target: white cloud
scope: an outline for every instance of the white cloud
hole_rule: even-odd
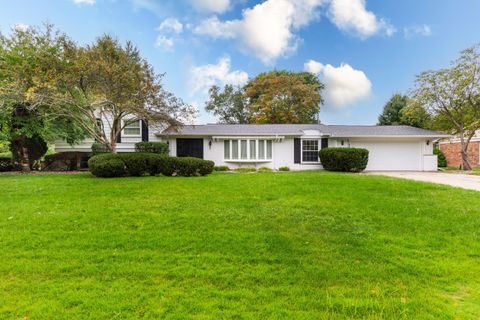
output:
[[[206,93],[211,86],[216,85],[220,85],[220,86],[228,84],[235,85],[244,85],[248,80],[248,73],[239,70],[231,71],[231,61],[229,57],[224,57],[219,60],[217,64],[209,64],[201,66],[195,66],[191,68],[190,73],[191,77],[190,82],[194,92],[201,92]]]
[[[260,59],[266,64],[270,63],[281,56],[285,56],[295,51],[300,40],[295,34],[298,29],[309,24],[310,22],[319,17],[317,9],[324,3],[324,0],[267,0],[262,3],[256,5],[243,11],[241,19],[221,21],[216,17],[212,17],[201,22],[198,26],[193,29],[194,33],[210,36],[214,38],[234,38],[239,40],[240,46],[244,52],[252,53]]]
[[[80,5],[84,4],[91,5],[95,4],[96,2],[96,0],[73,0],[75,4]]]
[[[378,19],[373,12],[366,10],[366,0],[331,0],[329,11],[329,19],[341,30],[358,36],[363,39],[365,39],[381,32],[388,36],[392,36],[396,31],[395,27],[390,24],[384,19]]]
[[[308,60],[304,65],[304,67],[305,71],[318,75],[322,70],[324,66],[323,64],[314,60]]]
[[[183,24],[178,21],[177,19],[173,18],[168,18],[164,20],[157,29],[158,31],[162,31],[173,32],[177,34],[181,33],[183,29]]]
[[[218,13],[222,13],[226,11],[230,8],[230,0],[191,0],[192,5],[199,11],[205,12]]]
[[[227,39],[236,37],[236,33],[239,27],[239,21],[237,20],[222,22],[215,16],[212,17],[204,20],[200,22],[201,23],[194,27],[192,31],[196,34],[203,35],[207,35],[215,39],[219,38],[223,38]]]
[[[415,36],[431,36],[432,34],[432,30],[430,26],[429,25],[423,24],[424,25],[413,26],[404,28],[404,38],[409,39]]]
[[[159,35],[156,40],[155,42],[155,46],[160,48],[166,51],[172,51],[174,44],[174,40],[171,38],[167,37],[163,35]]]
[[[11,28],[16,31],[20,31],[24,32],[28,30],[30,27],[29,25],[21,23],[17,23],[13,25],[12,24]]]
[[[369,97],[371,93],[372,84],[363,71],[354,69],[349,64],[342,64],[338,67],[335,67],[329,64],[325,65],[313,60],[309,60],[304,66],[306,71],[311,72],[317,75],[325,85],[324,97],[325,99],[325,105],[327,108],[340,109],[365,99]]]

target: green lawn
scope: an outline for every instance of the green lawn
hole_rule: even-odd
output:
[[[384,177],[317,172],[252,174],[218,174],[197,178],[176,178],[154,177],[111,179],[96,179],[89,174],[69,175],[2,175],[0,179],[0,319],[348,319],[479,319],[480,313],[480,194],[472,191]]]

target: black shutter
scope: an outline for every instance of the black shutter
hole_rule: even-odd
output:
[[[148,125],[145,120],[141,120],[142,139],[143,142],[148,142],[149,140],[149,130]]]
[[[322,138],[321,141],[321,149],[328,148],[328,138]]]
[[[301,139],[299,138],[295,138],[294,141],[294,163],[301,163]]]
[[[117,132],[120,131],[116,139],[116,143],[120,143],[122,142],[121,135],[122,135],[121,128],[121,124],[119,120],[117,127]]]

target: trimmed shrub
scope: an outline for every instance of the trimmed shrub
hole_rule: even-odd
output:
[[[112,153],[111,152],[107,147],[106,145],[98,142],[94,142],[91,147],[93,156],[96,155],[108,153]]]
[[[3,172],[12,171],[14,167],[12,162],[12,158],[8,157],[0,157],[0,172]]]
[[[447,163],[446,158],[442,151],[438,148],[434,148],[433,151],[434,154],[437,155],[438,161],[438,167],[444,168],[447,167]]]
[[[200,161],[199,173],[202,177],[203,176],[213,173],[214,163],[213,161],[205,160],[202,159],[201,163]]]
[[[168,176],[203,176],[212,173],[214,166],[214,162],[192,157],[170,157],[168,158],[164,158],[161,164],[160,169],[162,174]]]
[[[122,177],[126,175],[125,164],[120,158],[117,154],[100,154],[93,157],[89,159],[88,163],[90,170],[92,174],[98,177],[110,178],[115,177]]]
[[[369,153],[368,150],[360,148],[325,148],[320,151],[320,159],[322,164],[325,169],[330,171],[353,172],[359,172],[364,171],[366,167],[368,162],[368,157]]]
[[[147,173],[152,176],[154,176],[162,173],[165,169],[164,169],[168,164],[168,157],[158,154],[153,154],[149,153],[144,155],[148,156],[147,157]]]
[[[167,156],[169,155],[169,148],[168,144],[160,142],[139,142],[135,144],[135,150],[136,152],[147,153],[152,153],[159,154]]]
[[[268,172],[272,172],[274,171],[270,168],[266,167],[262,167],[257,170],[257,171],[261,173],[264,172],[262,173]]]
[[[280,168],[277,170],[281,171],[285,171],[283,172],[290,171],[290,168],[286,166],[282,167],[278,167]]]
[[[102,177],[120,177],[128,175],[131,176],[141,176],[147,173],[153,175],[162,174],[168,176],[203,176],[212,173],[214,165],[213,161],[208,161],[196,158],[183,158],[167,157],[159,154],[147,153],[122,153],[120,154],[102,154],[94,156],[88,162],[90,170],[95,176]]]
[[[121,153],[116,155],[124,162],[126,171],[128,175],[133,176],[141,176],[147,173],[149,166],[149,160],[152,154],[146,153]]]
[[[230,171],[231,169],[227,166],[214,166],[214,169],[212,170],[222,172],[226,171]]]
[[[245,168],[240,168],[234,169],[235,172],[242,173],[248,173],[257,172],[257,169],[256,168],[244,167]]]

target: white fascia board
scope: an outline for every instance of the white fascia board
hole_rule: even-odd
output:
[[[399,138],[406,139],[404,138],[425,139],[434,139],[447,138],[451,136],[447,135],[352,135],[338,136],[332,135],[331,138]]]
[[[229,140],[236,139],[240,140],[245,139],[255,139],[274,140],[282,140],[286,137],[278,135],[258,135],[254,136],[246,135],[231,136],[233,135],[227,136],[220,136],[216,135],[218,136],[212,136],[213,141],[214,140]]]

